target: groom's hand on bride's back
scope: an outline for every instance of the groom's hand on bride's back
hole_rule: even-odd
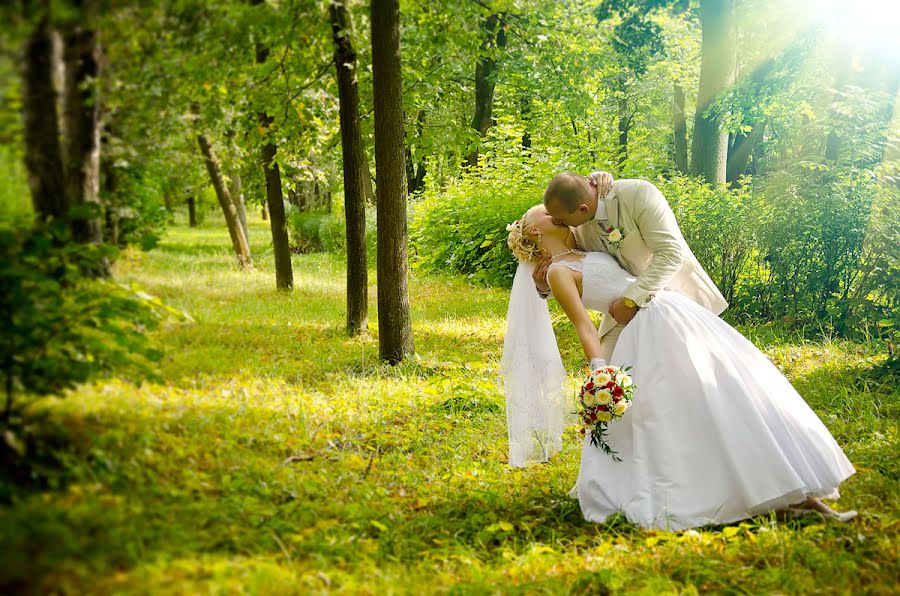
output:
[[[547,272],[551,261],[551,257],[546,257],[538,262],[532,275],[536,287],[539,292],[543,294],[546,294],[551,290],[547,278]]]
[[[590,185],[598,189],[598,198],[602,199],[605,198],[613,186],[613,178],[610,173],[603,171],[598,171],[590,173],[589,180]]]

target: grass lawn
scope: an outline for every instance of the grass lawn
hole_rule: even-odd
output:
[[[45,447],[62,465],[48,466],[30,488],[12,488],[12,502],[0,506],[0,591],[7,593],[372,593],[491,592],[607,594],[620,592],[839,593],[895,593],[900,587],[900,397],[895,381],[878,375],[884,357],[876,345],[826,340],[811,342],[779,335],[764,326],[741,329],[781,367],[837,438],[859,471],[845,486],[838,508],[862,510],[862,518],[844,526],[815,521],[776,523],[768,518],[697,532],[645,532],[617,519],[603,526],[583,522],[576,499],[566,496],[576,478],[581,444],[574,428],[567,430],[565,451],[550,464],[516,471],[507,467],[504,399],[496,384],[508,292],[474,287],[454,278],[412,277],[409,290],[418,359],[393,368],[378,364],[375,278],[372,272],[370,335],[356,340],[343,335],[345,270],[339,258],[319,254],[294,257],[295,291],[276,293],[267,223],[252,221],[251,237],[256,269],[248,274],[236,270],[227,234],[216,216],[199,229],[174,225],[153,252],[128,252],[118,261],[115,274],[189,313],[194,321],[170,321],[153,334],[166,355],[159,365],[160,384],[133,378],[108,378],[35,406],[35,414],[47,414],[43,432],[65,447]],[[580,349],[575,334],[557,309],[554,316],[568,370],[579,376]]]

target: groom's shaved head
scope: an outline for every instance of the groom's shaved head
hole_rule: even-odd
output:
[[[574,212],[579,205],[587,201],[589,194],[589,184],[586,177],[573,172],[564,172],[553,177],[546,188],[543,199],[543,203],[549,210],[555,205],[559,205],[568,213]]]

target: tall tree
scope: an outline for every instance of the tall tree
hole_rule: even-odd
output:
[[[279,165],[275,159],[277,150],[272,132],[269,130],[275,120],[265,111],[260,111],[257,115],[260,128],[266,134],[266,140],[261,150],[261,158],[266,184],[266,207],[263,211],[264,218],[268,214],[272,236],[276,275],[276,288],[284,290],[293,289],[293,275],[281,178]],[[265,63],[269,54],[269,48],[258,42],[255,49],[255,59],[257,64]],[[253,5],[264,4],[263,0],[252,0]]]
[[[249,229],[247,220],[246,207],[243,192],[243,185],[241,175],[233,171],[229,176],[229,193],[234,203],[240,225],[249,244]]]
[[[493,13],[482,20],[481,26],[483,33],[481,49],[476,66],[475,77],[475,111],[471,126],[484,138],[493,123],[492,110],[497,73],[496,54],[498,49],[506,47],[506,32],[503,14]],[[479,151],[477,147],[467,157],[467,165],[473,167],[477,165]]]
[[[252,268],[252,259],[247,241],[239,222],[236,209],[228,191],[225,181],[211,145],[206,135],[201,133],[196,137],[212,184],[224,216],[238,264],[242,268]]]
[[[722,116],[713,108],[718,97],[732,85],[734,80],[736,53],[736,43],[734,29],[734,0],[700,0],[700,12],[702,32],[701,53],[701,67],[691,157],[691,174],[705,178],[711,184],[725,183],[728,145],[728,134],[722,130]]]
[[[332,0],[329,11],[335,48],[335,64],[339,95],[345,205],[345,216],[347,251],[347,332],[352,336],[366,331],[368,323],[368,283],[365,208],[365,179],[368,175],[367,159],[364,150],[360,126],[356,55],[352,42],[352,23],[344,0]]]
[[[400,65],[400,51],[399,0],[372,0],[371,11],[376,173],[377,177],[377,257],[379,340],[380,357],[391,363],[398,363],[414,352],[408,297],[407,227],[402,88]]]
[[[687,122],[685,112],[685,95],[682,86],[676,82],[674,86],[674,152],[675,164],[677,171],[684,173],[688,173]]]
[[[77,209],[72,219],[73,235],[76,240],[83,242],[102,243],[101,211],[99,193],[100,171],[100,132],[98,86],[100,48],[96,32],[78,22],[70,26],[64,36],[64,43],[65,85],[64,113],[65,147],[64,158],[67,195]]]
[[[53,83],[53,48],[49,22],[46,16],[39,21],[25,43],[22,73],[23,79],[22,97],[24,120],[25,160],[34,211],[41,220],[64,218],[68,211],[62,153],[59,141],[59,122],[56,116],[56,94]]]

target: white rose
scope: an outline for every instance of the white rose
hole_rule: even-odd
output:
[[[594,375],[594,382],[596,385],[603,386],[607,384],[613,378],[607,373],[604,372]]]
[[[622,240],[623,234],[617,229],[613,229],[613,231],[609,233],[609,242],[616,243]]]
[[[590,407],[594,406],[597,403],[594,396],[590,391],[586,391],[582,397],[582,401],[585,406]]]
[[[620,416],[625,413],[628,408],[628,404],[624,399],[613,405],[613,411],[615,415]]]
[[[604,389],[597,392],[594,397],[596,398],[596,403],[601,405],[605,405],[609,404],[612,398],[612,395],[609,390]]]
[[[624,388],[632,384],[632,380],[630,376],[625,373],[617,373],[615,380],[617,384]]]
[[[604,412],[600,411],[597,414],[598,421],[603,422],[608,422],[612,419],[612,415],[608,412]]]

